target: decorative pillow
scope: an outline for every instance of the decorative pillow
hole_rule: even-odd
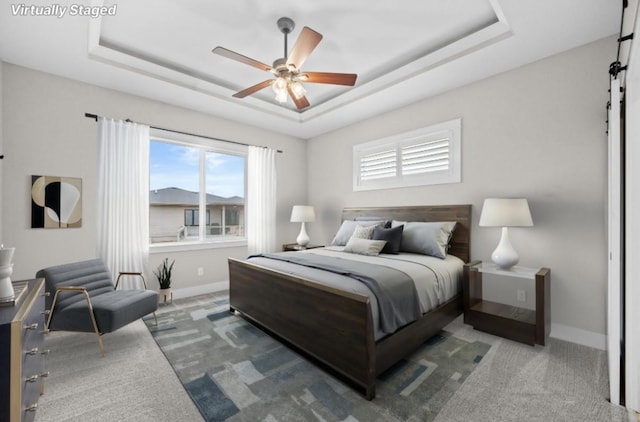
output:
[[[384,247],[387,241],[379,240],[375,240],[358,238],[352,237],[348,242],[344,249],[344,252],[349,252],[358,254],[374,256],[379,254]]]
[[[352,238],[372,239],[374,231],[375,228],[380,226],[375,225],[369,226],[364,226],[358,223],[351,237]]]
[[[428,255],[444,259],[447,255],[448,244],[456,224],[456,222],[408,222],[392,221],[392,227],[396,227],[400,225],[404,225],[404,227],[400,251],[416,253]]]
[[[403,236],[404,225],[400,225],[392,228],[384,228],[379,226],[375,226],[374,229],[372,239],[377,240],[384,240],[387,242],[381,252],[381,253],[394,254],[398,254],[400,249]]]
[[[345,246],[353,234],[357,225],[359,224],[362,226],[373,226],[381,224],[384,224],[384,220],[368,221],[363,221],[345,220],[342,224],[334,238],[331,243],[331,245],[336,246]]]

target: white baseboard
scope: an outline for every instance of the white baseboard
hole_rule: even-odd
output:
[[[606,336],[602,334],[567,326],[560,324],[552,323],[551,328],[550,337],[602,350],[606,350]]]
[[[229,281],[223,281],[221,282],[209,283],[202,285],[191,287],[176,289],[172,289],[173,293],[173,299],[177,299],[200,295],[210,293],[227,290],[229,289]]]

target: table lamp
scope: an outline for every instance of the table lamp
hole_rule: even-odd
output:
[[[527,200],[523,198],[487,198],[484,202],[479,222],[479,226],[484,227],[502,227],[502,232],[499,244],[491,256],[494,263],[499,267],[503,269],[507,269],[517,264],[519,260],[519,257],[509,240],[508,231],[508,227],[524,227],[533,226],[532,220]]]
[[[296,240],[297,244],[304,247],[309,243],[310,239],[306,231],[305,224],[307,222],[311,222],[315,221],[315,214],[313,206],[301,205],[294,205],[292,211],[290,221],[293,222],[301,222],[301,229],[299,234]]]

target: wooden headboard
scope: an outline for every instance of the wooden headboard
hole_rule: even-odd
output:
[[[345,208],[342,212],[342,220],[352,220],[358,217],[379,217],[386,220],[411,221],[456,221],[457,223],[452,237],[450,241],[449,253],[458,257],[466,263],[470,261],[470,236],[471,214],[471,205],[464,205],[411,206],[399,207],[381,207]]]

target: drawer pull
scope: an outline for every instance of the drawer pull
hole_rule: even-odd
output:
[[[44,355],[49,355],[50,351],[50,349],[46,349],[42,351],[41,354]]]
[[[45,292],[40,296],[46,297],[50,297],[50,292]]]
[[[46,371],[42,373],[41,372],[40,377],[45,378],[46,378],[50,375],[50,371]]]
[[[37,403],[33,403],[25,408],[25,411],[32,412],[36,411],[38,406],[38,404]]]
[[[37,330],[38,328],[38,323],[33,323],[29,325],[26,325],[24,328],[27,330]]]
[[[37,354],[39,350],[38,347],[35,347],[25,352],[26,355],[33,355]]]
[[[36,382],[38,380],[39,376],[37,375],[31,375],[24,380],[27,382]]]
[[[46,310],[39,312],[43,315],[47,316],[52,312],[49,310]]]

